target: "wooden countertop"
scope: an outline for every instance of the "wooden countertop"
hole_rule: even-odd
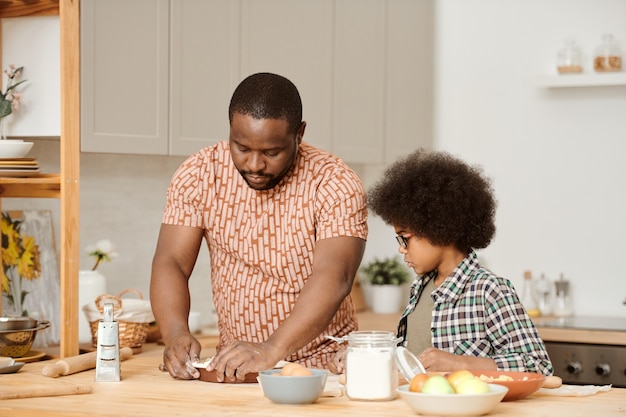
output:
[[[92,393],[60,396],[0,400],[0,413],[3,417],[18,416],[22,417],[81,416],[97,417],[101,416],[118,417],[131,416],[170,417],[174,415],[192,416],[230,416],[235,415],[258,416],[333,416],[341,414],[348,416],[416,416],[400,397],[388,402],[365,402],[351,401],[345,397],[322,397],[315,404],[294,406],[275,404],[263,396],[257,384],[222,384],[197,381],[185,381],[172,379],[168,373],[159,371],[158,366],[162,360],[162,346],[154,344],[145,344],[141,353],[121,363],[122,382],[95,382],[95,369],[57,378],[49,378],[41,375],[42,368],[56,360],[28,363],[18,373],[0,375],[0,387],[18,384],[47,387],[62,384],[92,387]],[[536,394],[520,401],[500,403],[490,416],[523,417],[531,415],[570,416],[588,412],[603,416],[623,416],[626,409],[626,389],[613,388],[609,391],[586,397],[561,397]],[[213,355],[216,338],[208,336],[201,339],[204,357]]]
[[[383,415],[410,416],[415,415],[400,398],[387,402],[363,402],[351,401],[345,397],[322,397],[316,404],[296,406],[274,404],[263,396],[257,384],[219,384],[196,381],[181,381],[172,379],[168,374],[158,370],[162,354],[162,347],[152,344],[146,344],[142,353],[122,363],[122,382],[94,382],[95,369],[55,379],[41,376],[41,370],[49,361],[26,364],[18,374],[0,375],[0,385],[5,378],[15,380],[23,379],[25,383],[44,385],[66,383],[91,386],[94,392],[87,394],[5,400],[0,401],[0,415],[5,416],[57,416],[62,409],[62,415],[81,416],[167,416],[178,415],[191,416],[210,415],[287,416],[298,415],[321,416],[345,415],[366,416],[379,416]],[[587,410],[601,416],[623,415],[626,405],[626,389],[612,389],[608,392],[588,397],[563,397],[535,395],[521,401],[499,404],[490,416],[509,416],[548,415],[554,417],[575,415]],[[203,351],[203,356],[212,356],[212,348],[208,347]]]
[[[4,417],[18,416],[23,417],[79,416],[100,417],[148,416],[153,417],[178,415],[191,416],[230,416],[235,415],[258,416],[334,416],[340,414],[350,416],[417,416],[401,398],[386,402],[367,402],[351,401],[345,397],[322,397],[315,404],[294,406],[275,404],[263,396],[257,384],[221,384],[196,381],[183,381],[172,379],[169,374],[159,371],[158,367],[162,360],[162,346],[150,343],[144,345],[141,353],[121,363],[122,382],[95,382],[95,369],[57,378],[49,378],[41,375],[42,367],[57,360],[28,363],[18,373],[0,375],[0,390],[9,385],[50,388],[68,384],[91,389],[91,393],[59,396],[0,400],[0,414]],[[613,388],[609,391],[586,397],[563,397],[535,394],[521,401],[501,403],[489,416],[500,416],[513,417],[548,415],[554,417],[578,415],[590,412],[594,415],[611,416],[623,416],[626,411],[626,389]],[[380,315],[369,312],[361,312],[358,317],[361,330],[383,330],[394,331],[399,314]],[[217,337],[207,335],[199,337],[203,347],[202,357],[213,356]]]

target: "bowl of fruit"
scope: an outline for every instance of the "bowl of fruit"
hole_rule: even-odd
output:
[[[508,391],[507,387],[500,385],[485,382],[468,370],[459,370],[448,374],[434,373],[420,373],[414,376],[409,383],[398,387],[397,392],[412,410],[418,413],[436,416],[465,416],[486,414],[493,410],[502,400]]]

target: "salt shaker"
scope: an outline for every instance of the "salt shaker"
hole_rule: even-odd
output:
[[[552,312],[552,282],[545,277],[545,274],[541,273],[539,281],[538,279],[535,284],[538,295],[538,306],[542,316],[549,316]]]
[[[569,317],[573,315],[573,308],[570,296],[570,285],[569,281],[564,279],[563,275],[561,273],[560,280],[555,281],[556,291],[555,305],[554,306],[553,312],[556,317],[562,318]]]
[[[387,401],[395,398],[398,379],[396,360],[396,348],[398,340],[393,333],[384,331],[357,331],[349,334],[347,338],[348,346],[346,353],[346,396],[351,400],[376,401]]]

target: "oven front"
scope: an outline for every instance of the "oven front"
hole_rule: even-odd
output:
[[[564,384],[587,385],[605,385],[610,384],[615,387],[626,388],[626,346],[621,346],[598,344],[555,342],[551,341],[544,341],[546,348],[554,367],[554,374],[562,378]]]

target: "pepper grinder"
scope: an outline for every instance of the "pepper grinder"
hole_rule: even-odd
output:
[[[542,273],[539,280],[535,283],[538,296],[538,306],[542,316],[548,316],[552,313],[553,297],[552,284],[550,280],[546,278],[544,273]]]
[[[555,281],[556,292],[555,303],[554,307],[553,312],[556,317],[563,318],[569,317],[573,315],[573,307],[571,302],[570,291],[570,282],[564,279],[563,274],[561,274],[559,280]]]

